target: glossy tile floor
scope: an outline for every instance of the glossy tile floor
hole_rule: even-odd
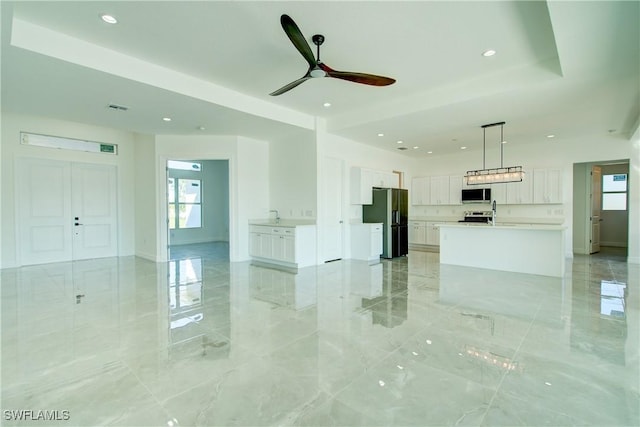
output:
[[[130,426],[245,425],[345,426],[544,425],[639,425],[639,266],[626,264],[618,253],[576,257],[569,265],[567,278],[561,279],[439,265],[437,253],[413,252],[407,257],[370,266],[362,262],[340,261],[291,273],[218,259],[214,256],[187,259],[158,264],[132,257],[44,265],[1,270],[2,310],[2,425],[123,425]],[[16,420],[22,409],[22,417],[56,416],[66,421]]]

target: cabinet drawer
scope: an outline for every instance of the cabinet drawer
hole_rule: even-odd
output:
[[[295,236],[295,228],[285,227],[271,227],[270,229],[270,233],[274,235],[289,236]]]

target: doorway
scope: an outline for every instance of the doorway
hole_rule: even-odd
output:
[[[628,224],[629,164],[629,160],[604,161],[574,164],[573,172],[574,184],[573,211],[573,246],[575,254],[594,254],[603,250],[610,251],[613,247],[616,252],[626,252],[628,245]]]
[[[193,258],[229,260],[229,160],[201,160],[167,160],[167,226],[168,260]]]
[[[26,265],[118,256],[117,185],[117,168],[111,165],[91,164],[43,159],[26,158],[17,160],[16,182],[21,186],[16,190],[18,241],[20,258],[19,265]]]

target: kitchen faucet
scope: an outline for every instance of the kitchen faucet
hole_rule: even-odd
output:
[[[491,222],[492,226],[495,226],[496,224],[497,210],[497,203],[495,199],[492,204],[492,215]]]
[[[268,211],[271,213],[271,212],[275,212],[276,215],[275,220],[276,224],[279,224],[280,220],[279,214],[278,210],[274,210],[276,209]]]

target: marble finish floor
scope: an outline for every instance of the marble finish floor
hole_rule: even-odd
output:
[[[578,256],[570,261],[564,279],[440,265],[437,253],[411,252],[408,256],[374,265],[346,260],[301,270],[296,274],[220,259],[195,257],[158,264],[134,257],[82,261],[1,270],[1,333],[2,425],[116,426],[437,426],[640,425],[639,362],[639,266],[626,264],[621,256]]]

